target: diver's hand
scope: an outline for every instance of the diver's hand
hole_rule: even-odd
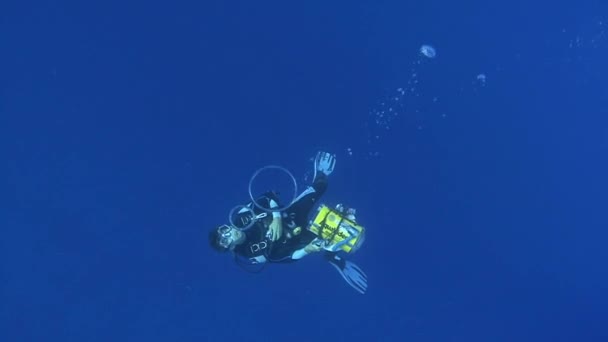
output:
[[[304,248],[304,251],[309,254],[310,253],[318,252],[322,250],[322,243],[320,240],[316,239],[315,239]]]
[[[269,227],[269,237],[271,241],[276,241],[280,239],[282,235],[283,231],[282,224],[282,219],[280,218],[274,218],[272,222]]]

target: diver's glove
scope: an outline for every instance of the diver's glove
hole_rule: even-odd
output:
[[[348,261],[334,253],[326,253],[325,256],[329,263],[335,267],[342,276],[347,283],[357,291],[362,294],[365,294],[367,287],[367,277],[365,273],[356,265],[352,262]]]
[[[316,156],[314,162],[314,178],[316,178],[317,172],[321,172],[327,176],[329,176],[333,171],[335,166],[336,160],[336,156],[332,154],[325,152],[319,151]]]

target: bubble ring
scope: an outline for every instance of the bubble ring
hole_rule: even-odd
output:
[[[250,229],[256,222],[256,216],[252,209],[252,208],[249,207],[245,205],[238,205],[236,206],[230,210],[228,219],[231,226],[232,227],[237,230],[242,231]],[[241,227],[234,222],[233,218],[235,215],[235,213],[239,214],[241,209],[245,209],[249,212],[251,216],[251,220],[244,226]]]
[[[279,212],[284,210],[290,207],[293,203],[297,197],[297,182],[295,178],[291,172],[285,168],[281,166],[273,165],[268,165],[259,169],[254,173],[250,179],[248,190],[249,191],[249,195],[251,199],[253,204],[260,209],[266,212]],[[293,183],[294,189],[294,194],[292,200],[286,205],[273,208],[265,208],[259,205],[255,199],[252,189],[252,185],[254,180],[258,175],[264,171],[270,169],[277,169],[285,172],[291,179]]]

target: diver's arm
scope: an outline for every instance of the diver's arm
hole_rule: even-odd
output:
[[[269,199],[269,203],[270,209],[274,209],[278,207],[278,203],[274,200],[273,199]],[[279,219],[281,218],[281,214],[280,211],[272,211],[273,220],[278,218]]]
[[[280,211],[272,211],[273,220],[269,227],[269,233],[271,241],[276,241],[280,239],[282,235],[283,231],[282,224],[282,216]],[[269,201],[270,208],[273,209],[278,207],[278,203],[271,198]]]
[[[303,249],[299,249],[294,252],[291,257],[294,260],[298,260],[309,254],[305,251],[305,248],[301,248]]]

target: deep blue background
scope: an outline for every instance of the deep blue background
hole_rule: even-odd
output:
[[[0,6],[0,341],[427,341],[608,341],[607,244],[608,104],[608,4],[604,1],[513,1],[498,3],[441,1],[268,1],[98,2],[67,1],[3,2]],[[301,181],[318,149],[337,153],[338,164],[325,199],[327,203],[347,202],[359,210],[359,220],[369,228],[366,246],[351,258],[369,275],[369,292],[362,297],[346,286],[334,270],[316,255],[293,265],[273,265],[257,276],[242,272],[227,256],[215,253],[207,247],[207,230],[225,221],[229,209],[247,200],[246,183],[255,169],[271,163],[288,167]],[[386,101],[415,77],[415,94],[399,101],[403,108],[386,129],[375,124],[374,111],[387,109]],[[431,61],[417,55],[420,44],[434,44],[439,54]],[[484,86],[474,78],[482,72],[487,78]]]

